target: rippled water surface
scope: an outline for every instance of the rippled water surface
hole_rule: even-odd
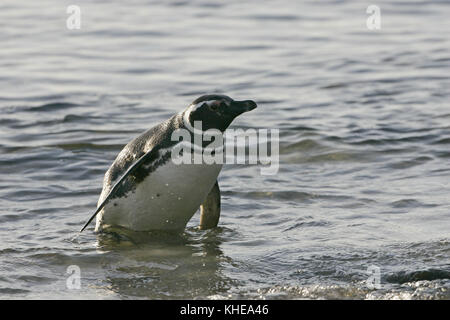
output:
[[[377,1],[381,11],[381,30],[368,30],[366,25],[368,1],[359,1],[76,1],[82,12],[81,30],[66,29],[68,1],[1,1],[0,12],[0,298],[251,298],[282,299],[313,298],[367,299],[390,298],[449,299],[450,275],[450,78],[449,2],[445,1]],[[198,214],[182,235],[155,234],[138,236],[131,242],[94,234],[92,225],[78,239],[74,236],[96,207],[104,173],[124,145],[141,132],[180,111],[199,95],[212,92],[223,93],[237,99],[254,99],[260,107],[236,120],[233,127],[280,129],[280,167],[277,175],[263,176],[258,166],[226,165],[219,178],[222,191],[222,216],[218,229],[197,231]],[[81,290],[70,290],[66,287],[67,269],[72,264],[81,269]],[[367,287],[368,270],[380,270],[380,289]]]

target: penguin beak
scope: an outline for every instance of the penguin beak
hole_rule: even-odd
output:
[[[235,117],[245,112],[251,111],[257,107],[257,105],[254,101],[250,100],[246,100],[244,101],[232,101],[228,109],[233,116]]]

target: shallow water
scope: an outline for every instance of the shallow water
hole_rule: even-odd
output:
[[[51,0],[22,4],[9,0],[0,5],[0,241],[0,298],[92,298],[107,299],[140,298],[373,299],[449,299],[450,275],[450,156],[449,55],[450,6],[447,1],[377,1],[381,9],[381,30],[366,29],[366,7],[372,3],[345,1],[246,1],[128,1],[123,4],[107,1],[76,1],[82,11],[81,30],[66,29],[66,3]],[[234,127],[280,129],[280,168],[277,175],[263,177],[258,166],[226,165],[219,178],[222,191],[222,216],[218,229],[197,231],[198,214],[182,235],[159,234],[141,235],[131,241],[93,234],[93,226],[76,238],[77,232],[96,207],[104,173],[124,144],[143,131],[178,112],[203,93],[220,92],[237,99],[254,99],[260,107],[234,121]],[[67,268],[73,264],[81,270],[81,289],[67,289]],[[366,282],[371,268],[380,268],[380,288],[370,288]]]

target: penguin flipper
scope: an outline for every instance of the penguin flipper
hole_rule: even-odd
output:
[[[203,230],[213,228],[217,226],[220,216],[220,191],[219,186],[217,180],[207,196],[205,200],[200,207],[200,220],[199,229]]]
[[[160,148],[154,148],[146,153],[138,159],[135,163],[131,165],[121,177],[117,181],[111,189],[105,198],[98,206],[95,212],[79,232],[80,233],[85,229],[96,216],[103,208],[118,192],[123,183],[127,178],[131,176],[145,164],[146,165],[150,163],[158,161],[159,151]]]

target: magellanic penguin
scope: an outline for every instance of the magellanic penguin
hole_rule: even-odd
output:
[[[171,136],[177,129],[194,130],[194,125],[200,121],[203,132],[213,128],[223,133],[238,115],[256,108],[256,102],[249,100],[237,102],[226,95],[203,95],[190,104],[185,110],[173,116],[166,121],[146,131],[126,145],[105,174],[102,191],[97,206],[97,210],[80,231],[84,230],[96,216],[96,231],[102,231],[112,227],[121,227],[135,231],[144,231],[163,230],[182,231],[200,206],[200,229],[208,229],[217,226],[220,214],[220,191],[217,179],[222,167],[222,163],[177,164],[172,161],[172,152],[179,142]],[[200,148],[205,147],[202,141]]]

